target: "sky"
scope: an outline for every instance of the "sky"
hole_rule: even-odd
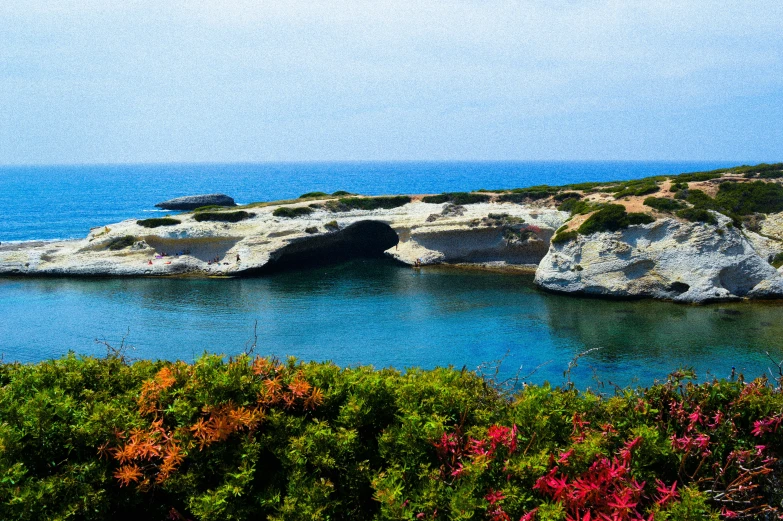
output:
[[[389,160],[700,160],[783,161],[783,1],[683,0],[438,1],[154,0],[1,0],[0,5],[0,165],[41,164]]]

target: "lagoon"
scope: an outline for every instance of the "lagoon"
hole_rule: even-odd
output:
[[[342,366],[361,364],[395,368],[448,366],[473,369],[485,363],[484,372],[493,373],[495,361],[501,360],[499,378],[523,376],[528,383],[565,384],[567,364],[578,354],[591,350],[569,374],[576,386],[609,389],[614,385],[648,385],[678,368],[693,367],[701,378],[729,377],[733,368],[751,378],[766,373],[773,365],[764,352],[783,360],[783,303],[741,303],[688,306],[656,301],[610,301],[546,293],[533,286],[532,276],[441,267],[415,270],[382,260],[359,260],[344,264],[246,279],[0,279],[1,327],[0,351],[5,361],[31,362],[63,355],[71,350],[81,354],[105,355],[104,341],[117,348],[125,340],[130,358],[157,358],[191,360],[206,351],[233,355],[251,346],[257,321],[257,354],[296,357],[305,360],[330,360]]]

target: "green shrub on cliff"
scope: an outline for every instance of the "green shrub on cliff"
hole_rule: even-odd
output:
[[[204,222],[208,221],[217,222],[228,222],[235,223],[250,218],[255,214],[240,210],[241,211],[225,212],[213,212],[207,211],[196,213],[193,218],[199,222]]]
[[[713,225],[717,224],[717,218],[710,212],[700,208],[687,208],[676,212],[677,216],[692,222],[700,222]]]
[[[211,520],[284,519],[301,520],[484,519],[543,519],[556,510],[559,516],[631,519],[714,519],[721,509],[726,517],[740,511],[745,519],[773,519],[781,513],[783,392],[765,380],[689,384],[685,371],[647,389],[625,389],[610,397],[545,385],[505,392],[472,372],[448,369],[396,371],[260,358],[204,356],[192,364],[140,361],[129,365],[117,354],[105,359],[68,357],[36,364],[0,363],[0,519],[23,521],[58,519],[178,519]]]
[[[299,196],[299,199],[314,198],[318,198],[329,197],[329,194],[319,191],[313,191],[315,192],[310,192],[303,194]]]
[[[673,212],[685,208],[685,204],[675,199],[652,197],[648,197],[643,202],[643,204],[661,212]]]
[[[290,218],[294,218],[307,215],[313,213],[314,209],[309,207],[278,207],[273,212],[273,216],[277,217]]]
[[[745,183],[727,182],[721,184],[715,198],[716,204],[728,214],[745,215],[756,213],[775,213],[783,211],[783,185],[758,181]]]
[[[111,251],[116,251],[124,249],[131,246],[136,242],[137,238],[135,236],[127,235],[126,236],[115,238],[110,241],[105,248]]]
[[[579,234],[588,235],[599,232],[608,231],[616,231],[627,227],[631,225],[646,224],[656,221],[653,217],[647,214],[639,213],[627,213],[624,205],[610,204],[601,208],[587,219],[577,230]]]
[[[338,212],[354,210],[365,210],[390,209],[402,206],[411,202],[411,196],[402,196],[357,197],[341,198],[336,201],[333,200],[326,203],[326,208],[333,212]]]
[[[459,205],[463,205],[490,202],[491,196],[484,194],[461,192],[452,192],[436,195],[423,197],[422,201],[426,203],[435,203],[433,204],[449,203]]]
[[[177,219],[166,217],[162,218],[154,218],[139,220],[135,223],[143,227],[150,228],[154,228],[164,226],[171,226],[181,224],[181,221]]]

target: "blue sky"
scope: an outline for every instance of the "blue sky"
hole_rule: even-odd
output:
[[[355,160],[640,159],[783,161],[783,5],[780,0],[734,2],[680,1],[467,1],[373,2],[228,0],[213,1],[5,0],[0,4],[0,164]]]

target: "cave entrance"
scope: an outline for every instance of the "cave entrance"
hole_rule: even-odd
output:
[[[356,222],[338,231],[296,239],[272,254],[269,262],[261,268],[253,270],[253,274],[265,274],[294,269],[298,269],[329,265],[359,258],[383,258],[386,250],[398,244],[399,238],[396,232],[387,224],[377,221],[366,220]]]

